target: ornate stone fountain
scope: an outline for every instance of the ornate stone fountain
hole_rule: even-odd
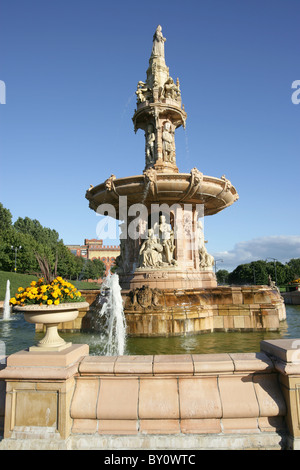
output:
[[[135,132],[141,128],[145,133],[145,167],[142,175],[119,178],[113,175],[99,185],[90,187],[86,193],[90,208],[103,215],[111,215],[122,222],[120,239],[121,253],[117,260],[118,272],[124,303],[128,334],[140,336],[172,335],[220,330],[278,329],[280,320],[285,318],[284,304],[277,291],[266,286],[236,287],[218,287],[213,268],[214,258],[207,252],[203,229],[203,217],[218,213],[238,200],[237,191],[228,179],[206,176],[197,168],[191,169],[190,173],[180,173],[176,164],[175,131],[180,126],[185,127],[187,116],[182,101],[179,80],[173,81],[165,62],[164,44],[166,40],[163,36],[161,26],[158,26],[153,37],[153,45],[145,82],[139,80],[136,91],[137,103],[133,118]]]

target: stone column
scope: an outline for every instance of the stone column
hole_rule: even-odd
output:
[[[71,431],[72,421],[70,415],[70,406],[75,386],[75,376],[78,371],[79,362],[84,356],[88,355],[89,349],[88,345],[72,345],[71,347],[60,352],[43,352],[39,353],[26,350],[13,354],[7,358],[7,366],[0,371],[0,382],[6,381],[4,432],[4,439],[40,439],[63,440],[67,439]]]
[[[300,450],[300,339],[280,339],[278,340],[261,341],[261,350],[269,355],[273,360],[275,367],[279,374],[279,382],[287,405],[286,422],[290,435],[288,441],[288,449]]]

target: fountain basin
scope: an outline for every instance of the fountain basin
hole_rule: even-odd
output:
[[[89,201],[89,207],[102,215],[100,204],[110,204],[115,208],[116,214],[116,218],[119,219],[119,196],[127,197],[127,202],[128,206],[142,202],[150,210],[150,205],[155,203],[172,205],[175,204],[204,204],[204,215],[213,215],[233,204],[238,198],[238,194],[236,190],[225,177],[218,178],[202,175],[200,182],[195,183],[195,179],[192,170],[191,173],[161,173],[155,172],[155,177],[149,186],[149,180],[146,174],[114,179],[109,186],[106,181],[94,187],[88,189],[86,193],[86,197]],[[107,207],[103,209],[103,214],[107,211]],[[149,187],[146,193],[147,186]]]
[[[213,288],[183,289],[161,289],[146,285],[130,290],[122,290],[122,294],[126,324],[126,334],[130,337],[165,337],[217,332],[236,331],[240,332],[261,331],[279,331],[281,322],[286,319],[286,311],[283,299],[277,291],[268,286],[217,286]],[[99,292],[94,291],[90,293],[90,307],[84,318],[82,330],[99,330],[98,314],[99,310]]]

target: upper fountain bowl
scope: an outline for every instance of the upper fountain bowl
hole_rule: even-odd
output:
[[[203,204],[205,216],[215,214],[233,204],[239,197],[235,188],[225,176],[218,178],[203,175],[199,170],[193,168],[190,173],[180,173],[168,172],[160,173],[152,167],[144,170],[143,175],[139,175],[120,178],[118,179],[113,175],[104,182],[94,187],[92,186],[86,191],[86,197],[89,201],[89,207],[104,216],[107,211],[107,204],[111,204],[114,207],[117,219],[119,219],[119,205],[121,196],[127,197],[127,207],[139,203],[144,204],[149,211],[151,204],[167,204],[170,206],[174,204]]]

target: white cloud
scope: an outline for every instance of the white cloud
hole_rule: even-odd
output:
[[[293,258],[300,258],[300,236],[296,235],[287,236],[284,235],[280,236],[271,236],[263,237],[237,243],[232,250],[212,253],[216,260],[221,259],[224,261],[217,261],[217,269],[226,269],[231,272],[236,266],[258,260],[264,260],[267,258],[274,258],[280,262],[284,263]]]

